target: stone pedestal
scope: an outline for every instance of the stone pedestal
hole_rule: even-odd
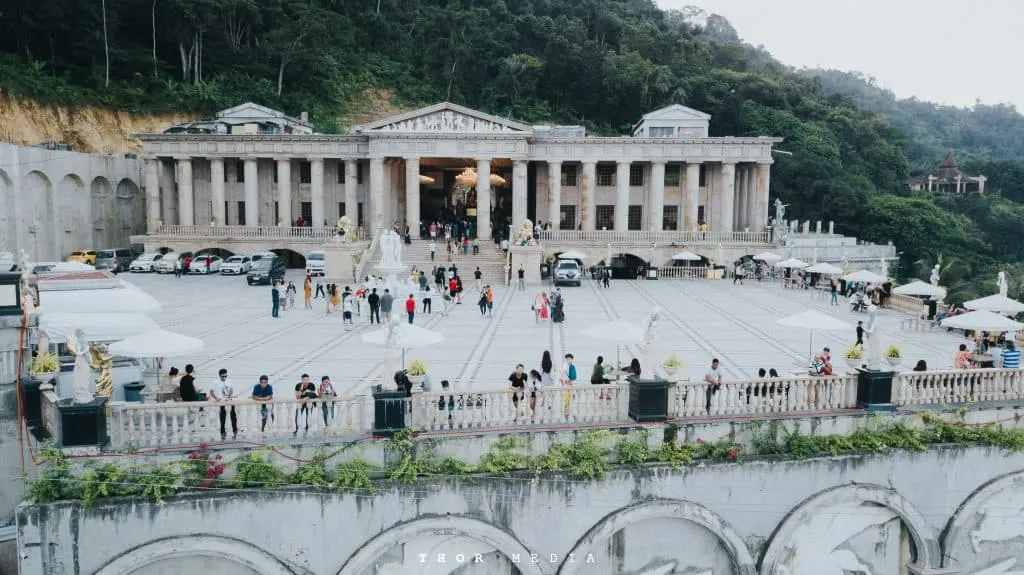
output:
[[[511,273],[513,285],[518,281],[518,268],[523,267],[525,274],[525,280],[528,285],[536,285],[541,283],[540,266],[543,261],[543,251],[541,247],[535,245],[533,246],[514,246],[510,247],[511,260]]]
[[[405,390],[388,390],[379,385],[373,388],[374,413],[373,434],[380,436],[391,436],[397,431],[405,428],[405,414],[408,395]]]
[[[325,253],[324,282],[345,284],[356,280],[355,275],[358,260],[365,248],[365,244],[337,243],[330,241],[322,247]]]
[[[638,379],[634,377],[629,377],[629,393],[628,416],[635,421],[644,422],[666,421],[668,417],[668,381],[663,379]]]
[[[895,372],[890,371],[872,370],[864,368],[858,368],[857,395],[857,403],[859,408],[865,408],[871,411],[895,411],[895,407],[891,404],[893,377]]]
[[[60,447],[82,447],[89,446],[102,447],[108,443],[108,439],[106,423],[106,398],[100,398],[86,404],[74,404],[68,400],[57,404],[57,421],[55,421],[55,432],[53,438],[55,444]]]

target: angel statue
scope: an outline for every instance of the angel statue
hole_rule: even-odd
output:
[[[527,246],[532,242],[533,236],[533,223],[528,218],[524,218],[520,224],[517,232],[516,243],[521,246]]]
[[[67,347],[74,354],[75,358],[73,373],[73,401],[77,404],[91,403],[95,399],[89,391],[91,380],[91,369],[88,356],[89,350],[83,330],[77,329],[74,334],[67,334]]]
[[[656,306],[649,316],[645,328],[644,343],[640,351],[641,373],[654,374],[653,367],[651,361],[651,354],[654,341],[656,337],[657,323],[660,316],[660,311]]]
[[[933,268],[930,275],[929,282],[934,286],[938,286],[938,284],[940,279],[940,275],[939,271],[940,267],[937,263]]]
[[[336,232],[335,241],[339,243],[348,243],[352,241],[352,225],[350,219],[346,216],[342,216],[338,221],[335,228]]]
[[[91,368],[99,370],[99,374],[96,380],[95,397],[100,398],[107,398],[112,395],[113,389],[112,369],[113,365],[113,356],[108,350],[107,345],[97,344],[93,344],[89,348]]]
[[[997,283],[999,290],[999,294],[1004,297],[1007,297],[1008,291],[1008,283],[1006,277],[1005,272],[1002,271],[998,272]]]
[[[776,198],[774,203],[775,211],[775,218],[778,223],[784,222],[784,218],[786,210],[786,207],[790,204],[783,204],[780,198]]]
[[[380,267],[385,267],[401,266],[401,240],[397,234],[393,230],[381,231],[379,243],[381,252]]]
[[[863,331],[866,337],[865,344],[865,349],[867,353],[867,368],[873,370],[879,370],[881,365],[881,352],[879,336],[881,335],[877,330],[877,307],[873,305],[869,305],[867,309],[868,319]]]

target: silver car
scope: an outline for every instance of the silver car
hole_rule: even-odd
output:
[[[175,264],[181,256],[176,253],[170,252],[165,254],[164,254],[162,258],[153,263],[152,268],[153,271],[159,274],[170,273],[174,273],[175,269]]]
[[[129,266],[129,271],[134,273],[141,272],[152,272],[154,264],[162,258],[162,254],[154,253],[144,253],[134,260],[132,262]]]
[[[559,260],[556,265],[554,276],[554,283],[556,286],[566,284],[581,286],[582,271],[578,262],[574,260]]]
[[[220,272],[223,275],[246,275],[251,268],[251,258],[246,255],[233,255],[226,259],[221,265]]]

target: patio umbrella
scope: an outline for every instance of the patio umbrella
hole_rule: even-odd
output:
[[[887,277],[875,273],[868,270],[860,270],[858,271],[847,275],[842,278],[849,282],[879,283],[887,281]]]
[[[73,335],[77,329],[82,329],[88,341],[119,341],[137,335],[158,329],[159,325],[146,315],[137,313],[112,313],[108,314],[74,313],[50,313],[46,312],[41,315],[39,322],[40,331],[45,332],[51,341],[65,341],[68,335]]]
[[[842,269],[836,266],[826,262],[821,262],[807,268],[805,271],[812,273],[817,273],[825,275],[837,275],[843,273]]]
[[[813,357],[813,335],[815,331],[839,331],[852,329],[852,325],[826,314],[813,310],[809,310],[780,319],[776,323],[782,326],[805,329],[809,331],[809,349],[808,364]]]
[[[790,258],[779,262],[775,264],[776,267],[789,268],[805,268],[809,266],[809,264],[798,259],[794,258]]]
[[[1019,313],[1024,311],[1024,303],[1019,302],[1001,294],[995,294],[982,298],[968,301],[964,303],[964,307],[971,310],[983,310],[1001,313]]]
[[[114,356],[141,358],[157,358],[180,357],[194,354],[204,349],[204,342],[198,339],[161,329],[156,329],[147,332],[132,336],[109,345],[107,349]],[[154,388],[159,391],[160,387],[160,369],[155,367],[156,384]]]
[[[403,322],[395,328],[394,347],[402,350],[402,364],[404,370],[405,362],[405,350],[432,346],[444,342],[444,337],[441,333]],[[388,329],[387,327],[362,335],[362,341],[373,345],[382,346],[387,345]],[[400,321],[395,318],[391,321]]]
[[[699,255],[695,253],[685,250],[672,256],[672,260],[687,261],[698,261],[703,258]]]
[[[777,254],[770,252],[763,252],[754,256],[753,255],[753,259],[765,262],[769,265],[772,265],[779,261],[784,259],[783,257]]]
[[[118,313],[158,313],[161,309],[161,303],[140,288],[130,285],[126,287],[111,288],[57,290],[40,291],[40,306],[45,313],[86,313],[95,314]]]
[[[945,297],[946,293],[945,289],[917,279],[916,281],[894,288],[893,292],[899,295],[940,298]]]
[[[558,259],[581,260],[586,259],[586,255],[577,251],[572,251],[564,252],[558,256]]]
[[[1024,324],[1018,322],[987,310],[980,310],[949,317],[941,321],[940,325],[945,328],[962,329],[970,331],[1015,332],[1024,330]]]
[[[645,328],[624,320],[615,320],[607,323],[597,325],[584,331],[583,335],[588,338],[603,341],[615,343],[617,348],[616,365],[620,366],[619,347],[623,345],[640,344],[644,344],[646,337]]]

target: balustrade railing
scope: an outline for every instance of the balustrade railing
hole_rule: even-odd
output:
[[[887,307],[892,310],[912,314],[919,317],[925,310],[924,304],[920,298],[893,293],[888,299],[887,303]]]
[[[670,414],[679,417],[746,415],[764,415],[778,413],[795,413],[856,408],[856,377],[852,375],[836,375],[821,377],[806,376],[723,382],[718,389],[710,393],[712,386],[705,381],[681,382],[672,387],[669,400]]]
[[[705,266],[696,266],[686,267],[669,266],[659,268],[659,277],[666,279],[706,279],[710,268]]]
[[[154,235],[167,236],[175,236],[185,238],[280,238],[323,241],[332,237],[336,234],[336,229],[332,227],[282,227],[260,226],[203,226],[161,225]]]
[[[725,244],[767,244],[770,238],[768,232],[735,232],[663,231],[610,231],[604,230],[592,231],[552,230],[540,232],[539,240],[543,242],[564,242],[568,243],[606,245],[610,243],[617,243],[651,245],[680,245]]]
[[[949,370],[899,373],[894,379],[892,404],[897,405],[919,405],[968,403],[984,401],[1016,400],[1024,399],[1024,370],[1016,369],[987,369]]]

